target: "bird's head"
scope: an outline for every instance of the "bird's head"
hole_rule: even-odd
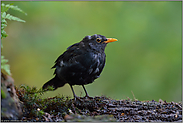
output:
[[[86,46],[86,45],[90,47],[91,49],[98,50],[103,50],[103,52],[105,48],[108,43],[113,42],[118,40],[114,38],[106,38],[105,36],[97,34],[94,35],[90,36],[85,36],[81,42],[82,44]]]

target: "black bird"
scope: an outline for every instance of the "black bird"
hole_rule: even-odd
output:
[[[105,65],[105,58],[106,56],[104,52],[106,46],[109,42],[113,42],[118,40],[117,39],[111,38],[106,38],[105,36],[94,34],[96,35],[90,36],[85,36],[82,41],[79,42],[74,44],[67,48],[67,49],[63,54],[59,56],[55,62],[55,65],[51,68],[56,68],[54,73],[55,77],[43,85],[43,89],[45,89],[49,86],[53,86],[54,90],[65,85],[67,83],[69,84],[72,90],[74,98],[78,97],[76,96],[72,86],[75,85],[82,85],[83,88],[86,94],[86,97],[90,97],[89,96],[84,86],[85,85],[93,82],[95,79],[99,77]]]

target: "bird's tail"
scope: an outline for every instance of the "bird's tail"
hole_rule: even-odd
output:
[[[56,76],[44,84],[42,88],[45,89],[49,86],[52,86],[54,89],[55,90],[59,87],[61,87],[65,85],[65,82],[58,78],[57,74]]]

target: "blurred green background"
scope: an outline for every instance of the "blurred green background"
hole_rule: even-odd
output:
[[[27,16],[21,13],[11,10],[7,12],[18,17],[26,21],[26,23],[8,21],[8,25],[5,29],[9,36],[5,39],[3,39],[4,48],[3,53],[6,59],[9,59],[12,75],[15,81],[15,85],[25,84],[31,86],[35,86],[39,89],[46,82],[53,77],[54,70],[49,69],[54,65],[54,61],[65,51],[67,47],[82,40],[86,35],[101,34],[107,37],[118,38],[117,42],[109,43],[105,51],[106,55],[106,65],[100,77],[93,83],[85,86],[90,96],[97,96],[105,95],[115,99],[120,99],[133,98],[132,91],[138,100],[157,100],[162,99],[168,101],[182,101],[182,86],[181,75],[182,67],[181,63],[182,53],[181,47],[182,43],[182,34],[181,30],[182,24],[182,1],[169,2],[163,1],[165,2],[125,2],[121,1],[117,2],[69,2],[59,1],[47,2],[43,1],[39,2],[34,1],[20,2],[15,2],[3,2],[6,3],[13,3],[26,12]],[[47,92],[45,96],[54,96],[58,94],[70,96],[72,97],[72,91],[67,83],[64,87],[60,88],[53,92]],[[84,96],[84,91],[81,86],[74,86],[75,91],[78,96]]]

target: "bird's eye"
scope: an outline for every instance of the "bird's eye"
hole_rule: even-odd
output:
[[[99,43],[102,41],[100,40],[102,39],[98,38],[95,40]]]

